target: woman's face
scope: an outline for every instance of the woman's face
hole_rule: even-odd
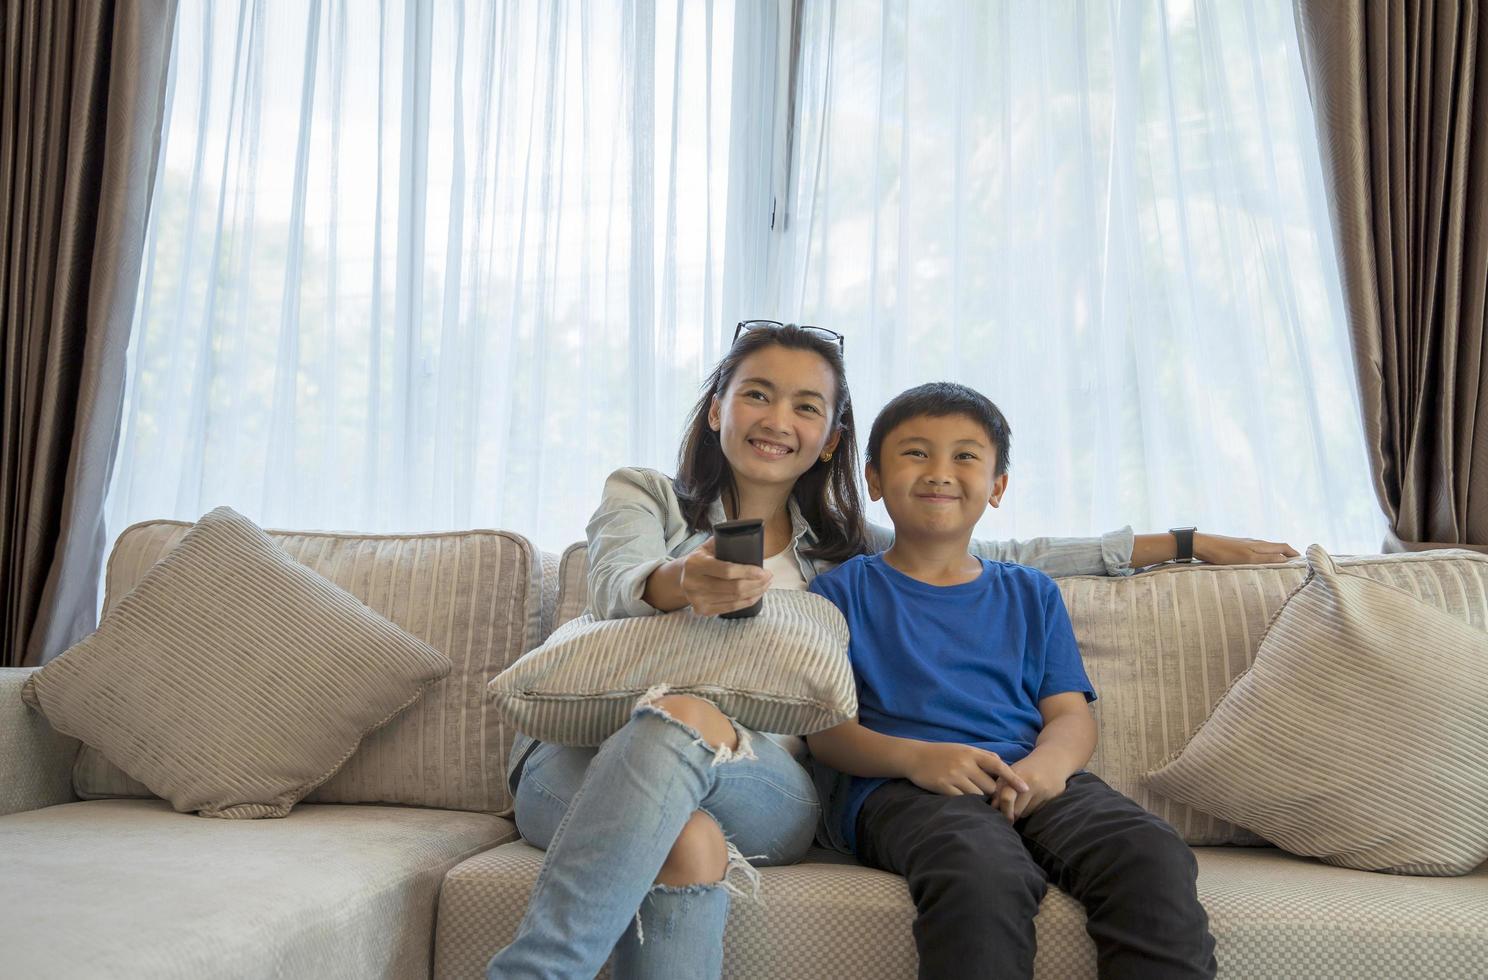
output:
[[[822,452],[835,449],[841,434],[832,426],[836,380],[830,363],[814,352],[769,345],[749,355],[739,365],[726,389],[712,400],[708,424],[718,433],[723,451],[740,484],[792,486],[815,463]]]

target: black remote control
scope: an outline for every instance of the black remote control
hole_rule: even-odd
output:
[[[713,526],[716,558],[725,561],[762,567],[764,539],[763,522],[759,519],[744,519],[720,523]],[[748,607],[721,614],[720,618],[733,619],[755,617],[762,608],[763,598]]]

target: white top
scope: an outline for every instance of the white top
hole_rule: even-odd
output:
[[[771,590],[781,589],[788,590],[805,590],[808,584],[801,573],[793,547],[788,546],[782,551],[764,560],[763,567],[772,573]],[[769,733],[764,733],[766,737],[787,751],[799,761],[806,756],[805,740],[798,736]]]
[[[807,583],[801,573],[798,561],[792,547],[788,546],[780,552],[764,560],[763,567],[772,574],[770,589],[801,590],[807,589]]]

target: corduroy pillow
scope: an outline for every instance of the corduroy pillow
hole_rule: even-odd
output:
[[[504,773],[513,734],[492,706],[483,703],[490,679],[540,642],[548,631],[539,628],[539,564],[531,544],[519,534],[491,530],[390,534],[265,529],[270,540],[298,562],[338,586],[401,629],[450,657],[450,675],[430,685],[416,702],[383,727],[368,735],[345,765],[302,800],[308,803],[390,803],[497,813],[511,804]],[[110,553],[107,566],[105,613],[130,593],[152,566],[177,547],[192,524],[154,519],[123,530]],[[152,797],[150,790],[117,769],[93,748],[83,746],[73,767],[73,787],[79,798]]]
[[[97,631],[28,678],[21,695],[58,730],[100,750],[112,763],[182,811],[229,818],[278,817],[337,771],[367,734],[389,721],[450,670],[450,660],[291,558],[250,521],[225,506],[206,514],[102,621]]]
[[[1488,634],[1391,586],[1340,571],[1321,546],[1306,551],[1310,574],[1275,616],[1249,671],[1239,676],[1186,746],[1146,778],[1153,791],[1247,828],[1288,851],[1343,867],[1417,875],[1462,875],[1482,864],[1488,851]]]
[[[758,617],[728,621],[683,610],[663,615],[600,621],[586,613],[558,628],[546,643],[525,655],[491,682],[489,690],[500,711],[517,729],[537,739],[567,745],[596,746],[625,724],[637,700],[663,686],[669,692],[705,697],[749,729],[784,734],[810,734],[853,718],[858,708],[848,651],[848,628],[833,603],[809,592],[771,589]]]

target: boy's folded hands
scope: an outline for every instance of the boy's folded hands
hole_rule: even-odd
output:
[[[1040,760],[1036,753],[1010,765],[995,753],[973,746],[955,743],[919,742],[911,754],[907,778],[927,791],[949,796],[970,795],[983,796],[1012,822],[1032,814],[1046,802],[1063,792],[1069,776],[1054,760]]]
[[[920,742],[913,751],[907,776],[913,783],[925,790],[943,795],[981,795],[991,798],[1001,784],[1020,792],[1027,792],[1030,787],[1021,775],[995,753],[973,746],[955,743]]]
[[[1061,794],[1065,788],[1070,774],[1058,772],[1058,766],[1041,763],[1033,754],[1010,766],[1011,770],[1020,777],[1027,788],[1023,789],[1004,779],[999,778],[993,793],[989,794],[989,804],[1001,810],[1011,823],[1033,813],[1049,800]]]

